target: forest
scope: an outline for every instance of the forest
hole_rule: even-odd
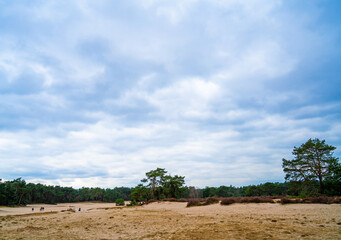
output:
[[[104,189],[100,188],[85,188],[75,189],[71,187],[52,186],[40,184],[28,183],[24,180],[20,178],[10,181],[0,181],[0,205],[7,206],[23,205],[35,203],[45,203],[52,204],[70,202],[98,201],[109,202],[114,202],[120,198],[127,200],[134,199],[134,195],[131,194],[139,187],[132,188],[126,187],[116,187],[112,189],[108,188]],[[256,196],[287,195],[288,189],[289,188],[287,183],[272,183],[268,182],[260,185],[253,185],[242,187],[227,186],[213,187],[207,187],[202,189],[193,187],[183,186],[178,190],[182,193],[176,196],[176,198],[204,198],[214,196],[218,197],[243,196]],[[161,197],[156,195],[155,198],[162,199],[167,197],[163,195]],[[141,200],[147,200],[152,199],[147,197],[147,198]],[[161,188],[157,190],[161,193]]]
[[[25,205],[35,203],[43,203],[52,204],[70,202],[99,201],[106,202],[116,202],[117,199],[130,200],[134,202],[145,202],[149,200],[180,199],[218,197],[222,198],[229,197],[275,196],[293,196],[303,198],[313,196],[341,196],[341,165],[336,157],[333,156],[333,151],[336,147],[326,144],[324,140],[314,139],[310,139],[299,147],[294,147],[293,151],[294,159],[290,160],[282,159],[282,165],[286,181],[282,183],[278,182],[273,183],[269,182],[257,185],[252,185],[240,187],[226,186],[198,188],[191,186],[185,186],[185,177],[176,175],[174,176],[168,175],[164,168],[158,168],[145,173],[146,177],[137,186],[132,188],[126,187],[119,187],[102,189],[97,187],[93,188],[83,187],[79,189],[75,189],[71,187],[51,186],[42,184],[28,183],[23,179],[20,178],[3,182],[0,178],[0,205],[7,206]]]

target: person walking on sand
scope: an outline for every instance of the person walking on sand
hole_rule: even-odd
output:
[[[34,211],[34,208],[32,206],[32,211]]]

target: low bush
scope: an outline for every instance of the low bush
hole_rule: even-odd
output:
[[[177,202],[178,199],[174,198],[166,198],[164,199],[163,200],[163,201],[176,202]]]
[[[258,197],[236,197],[222,198],[221,203],[223,205],[228,205],[234,203],[275,203],[273,198],[270,196],[262,196]]]
[[[274,198],[270,196],[268,197],[260,197],[260,202],[263,203],[275,203],[274,199],[277,199],[275,198]]]
[[[205,199],[199,199],[201,198],[195,199],[188,199],[187,207],[196,206],[201,206],[213,204],[219,203],[219,199],[216,197],[209,197]]]
[[[232,198],[235,202],[236,203],[241,203],[243,197],[232,197]]]
[[[311,203],[324,204],[341,203],[340,200],[340,198],[329,197],[325,196],[320,196],[316,197],[312,197],[306,198],[303,199],[303,203]]]
[[[137,205],[137,202],[133,200],[132,201],[131,200],[129,204],[126,205],[129,206],[133,206]]]
[[[249,199],[249,202],[252,203],[261,203],[261,199],[257,197],[253,197]]]
[[[318,197],[309,197],[302,199],[302,202],[305,203],[325,203],[323,204],[329,203],[329,201],[328,197],[320,196]]]
[[[203,204],[207,205],[219,203],[219,199],[215,197],[208,197],[205,201],[205,203]]]
[[[241,198],[240,199],[240,203],[249,203],[249,197],[243,197]]]
[[[157,200],[153,199],[151,199],[146,202],[144,203],[149,204],[155,202],[157,202]]]
[[[178,198],[180,199],[174,198],[167,198],[163,199],[163,201],[176,202],[187,202],[191,199],[183,198]]]
[[[303,203],[303,199],[297,198],[291,198],[283,197],[280,202],[282,204],[292,204],[299,203]]]
[[[316,197],[312,197],[302,198],[304,199],[299,198],[293,199],[295,198],[289,198],[285,197],[281,198],[281,203],[284,204],[304,203],[309,204],[330,204],[341,203],[341,198],[336,197],[318,196]]]
[[[125,205],[124,200],[125,199],[119,198],[117,200],[116,198],[115,204],[116,202],[116,206],[124,206]]]
[[[229,205],[235,203],[236,203],[235,199],[231,198],[223,198],[220,203],[222,205]]]
[[[187,207],[197,206],[201,206],[202,205],[200,201],[201,200],[195,199],[190,199],[187,204]]]
[[[283,197],[282,199],[281,197],[280,203],[282,204],[286,204],[291,203],[291,200],[289,198],[285,197]]]

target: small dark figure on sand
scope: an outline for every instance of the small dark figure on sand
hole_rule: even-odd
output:
[[[78,211],[81,211],[81,208],[79,208]]]
[[[32,211],[34,211],[34,208],[32,208]]]

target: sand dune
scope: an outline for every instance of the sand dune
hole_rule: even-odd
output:
[[[45,213],[31,214],[31,206],[24,208],[13,209],[13,214],[29,213],[25,215],[9,215],[0,217],[0,239],[341,239],[341,205],[303,204],[290,205],[272,204],[234,204],[227,206],[222,206],[218,204],[207,206],[186,208],[186,203],[163,202],[154,203],[140,207],[115,207],[115,204],[101,203],[88,203],[45,205]],[[70,207],[81,208],[81,212],[60,211]],[[6,208],[1,208],[1,213],[10,211]],[[42,205],[34,205],[38,208]]]

